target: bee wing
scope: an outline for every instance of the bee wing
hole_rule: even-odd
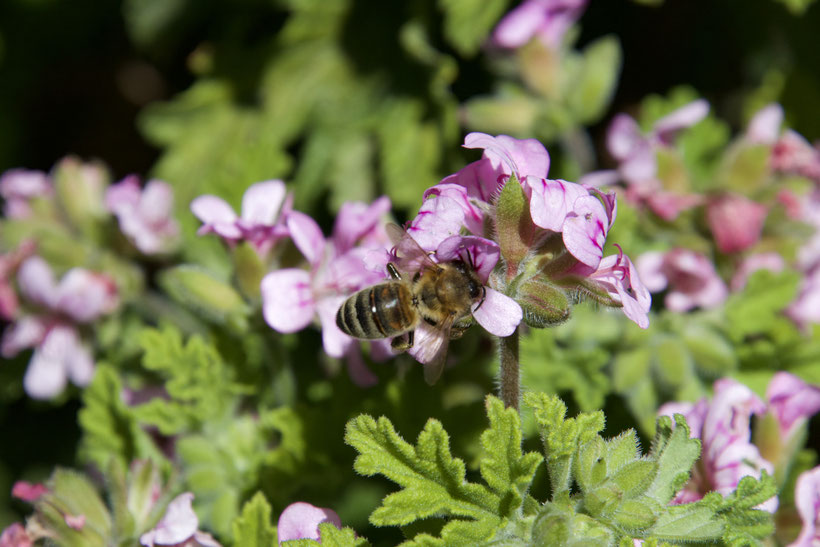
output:
[[[415,344],[418,350],[414,355],[416,359],[424,364],[424,379],[430,385],[435,384],[441,376],[445,363],[450,336],[450,332],[453,322],[452,318],[448,318],[441,325],[434,327],[422,322],[417,328]]]
[[[393,253],[397,259],[397,265],[400,270],[407,272],[417,272],[423,269],[437,269],[438,265],[431,259],[429,255],[413,238],[409,233],[395,223],[390,223],[385,226],[388,235],[394,246]]]

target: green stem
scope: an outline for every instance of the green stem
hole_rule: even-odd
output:
[[[511,336],[499,338],[500,376],[500,397],[507,408],[513,407],[517,412],[519,410],[520,390],[519,340],[519,332],[517,327]]]

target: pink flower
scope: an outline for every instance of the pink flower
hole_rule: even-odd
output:
[[[745,286],[750,275],[756,271],[761,270],[768,270],[774,272],[781,272],[785,267],[785,262],[782,256],[778,253],[774,252],[756,254],[746,257],[736,270],[730,282],[730,289],[735,292],[742,290]]]
[[[142,190],[137,177],[132,175],[106,189],[105,205],[118,219],[121,231],[129,238],[139,251],[145,254],[156,254],[169,252],[177,246],[179,235],[179,226],[172,217],[173,201],[173,192],[168,184],[159,180],[150,180]]]
[[[29,204],[32,199],[40,197],[49,197],[53,195],[52,181],[47,174],[39,171],[20,169],[13,169],[5,172],[0,178],[0,194],[5,200],[4,215],[9,218],[24,218],[29,216],[31,211]]]
[[[261,282],[262,308],[264,319],[273,329],[285,333],[296,332],[308,326],[317,315],[321,325],[324,351],[335,358],[347,357],[351,377],[360,385],[371,385],[377,380],[358,357],[358,342],[341,331],[335,323],[336,312],[347,297],[359,290],[385,280],[384,270],[374,271],[366,266],[368,253],[387,248],[387,238],[380,220],[391,204],[386,198],[381,198],[368,207],[358,204],[351,204],[345,207],[338,218],[331,238],[326,241],[318,224],[309,216],[297,211],[290,212],[287,219],[287,228],[294,243],[309,263],[309,270],[294,268],[276,270],[266,275]],[[353,246],[358,243],[368,246]]]
[[[795,503],[802,522],[802,528],[798,538],[787,547],[816,547],[820,542],[820,466],[802,473],[798,477],[795,490]]]
[[[0,320],[12,321],[18,313],[19,306],[19,302],[17,294],[13,286],[13,277],[23,260],[29,257],[34,251],[35,244],[30,239],[20,244],[18,248],[8,253],[0,254]]]
[[[221,198],[211,195],[199,196],[191,202],[191,212],[204,223],[197,233],[201,235],[213,232],[232,244],[242,240],[249,241],[263,255],[278,241],[288,235],[285,220],[292,206],[292,198],[286,194],[285,183],[278,179],[254,184],[248,188],[243,196],[241,210],[241,217],[238,217],[230,205]]]
[[[702,449],[700,460],[694,469],[690,480],[673,500],[673,504],[693,502],[701,498],[711,490],[726,496],[735,490],[741,478],[748,476],[760,477],[762,469],[772,474],[773,465],[761,457],[757,447],[751,444],[750,415],[765,413],[765,405],[749,388],[731,379],[723,379],[715,382],[713,400],[701,399],[697,404],[683,403],[672,403],[664,405],[658,410],[658,414],[671,416],[676,413],[684,414],[690,429],[690,437],[701,439]],[[777,508],[777,498],[773,497],[759,507],[772,512]]]
[[[34,540],[30,537],[22,524],[15,522],[5,528],[0,536],[0,547],[32,547]]]
[[[74,323],[88,323],[113,310],[118,303],[115,285],[108,277],[79,268],[71,269],[57,284],[49,265],[41,257],[34,256],[27,259],[19,269],[17,279],[21,292],[29,302],[42,308],[41,315],[27,315],[19,318],[4,332],[0,352],[6,358],[12,357],[25,348],[35,348],[24,378],[24,388],[31,397],[42,399],[51,398],[61,393],[69,379],[78,386],[86,386],[91,380],[94,365],[90,350],[81,340]]]
[[[678,312],[685,312],[696,307],[707,309],[720,305],[727,298],[727,288],[709,260],[703,255],[687,249],[678,248],[665,253],[653,252],[642,254],[637,261],[637,269],[644,284],[650,292],[658,292],[668,288],[664,303],[668,309]]]
[[[776,103],[771,103],[757,112],[750,121],[746,131],[745,138],[747,142],[754,144],[772,145],[777,141],[784,116],[782,107]]]
[[[820,268],[815,268],[806,274],[801,283],[796,299],[790,303],[785,313],[800,327],[805,328],[811,323],[820,323]]]
[[[820,150],[816,147],[811,146],[802,136],[791,130],[787,130],[774,145],[770,161],[772,169],[782,173],[800,175],[820,184]]]
[[[170,502],[163,517],[153,529],[140,536],[140,543],[147,547],[170,546],[201,547],[222,547],[210,534],[198,530],[198,519],[192,508],[192,502],[194,495],[189,491],[178,496]]]
[[[301,539],[309,539],[321,542],[319,525],[324,522],[329,522],[341,529],[342,525],[339,516],[331,509],[316,507],[306,502],[295,502],[286,507],[279,517],[277,528],[277,532],[279,544],[285,541]]]
[[[41,483],[30,483],[26,481],[16,481],[13,486],[11,495],[26,502],[33,503],[43,495],[48,492],[48,488]]]
[[[777,419],[783,440],[788,439],[794,432],[798,428],[814,415],[820,411],[820,387],[807,384],[798,377],[786,372],[777,372],[768,385],[766,395],[769,410]]]
[[[554,48],[559,46],[566,32],[580,17],[586,5],[586,0],[525,0],[502,19],[494,31],[491,39],[495,45],[505,48],[517,48],[527,44],[534,36],[547,45]]]
[[[592,273],[588,271],[589,266],[577,267],[569,272],[584,275],[604,289],[614,300],[622,305],[624,314],[641,328],[646,329],[649,325],[648,315],[651,305],[651,295],[639,277],[637,269],[631,261],[618,246],[619,255],[611,255],[603,259]]]
[[[766,207],[740,195],[724,195],[713,199],[708,203],[706,211],[707,220],[719,250],[724,253],[730,253],[746,250],[758,242],[768,212]]]
[[[644,135],[633,118],[625,114],[619,114],[613,119],[607,134],[607,147],[610,153],[619,163],[618,171],[601,171],[588,174],[581,178],[580,183],[595,186],[612,183],[621,178],[627,185],[627,197],[632,201],[646,203],[653,212],[665,220],[674,220],[680,212],[701,203],[700,196],[668,190],[663,186],[663,182],[657,178],[657,150],[671,146],[675,137],[680,131],[698,123],[708,114],[709,104],[703,99],[688,103],[655,122],[650,132]]]

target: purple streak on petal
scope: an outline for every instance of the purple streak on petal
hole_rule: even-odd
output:
[[[674,138],[677,133],[684,129],[692,126],[704,119],[709,111],[709,103],[703,99],[698,99],[679,108],[655,122],[653,126],[653,131],[656,137],[662,144],[671,145]]]
[[[244,193],[241,206],[241,217],[243,224],[271,226],[276,221],[285,200],[286,192],[285,183],[279,179],[252,184]]]
[[[311,323],[315,310],[315,304],[311,286],[311,278],[309,272],[298,269],[283,269],[266,274],[261,283],[262,309],[265,321],[274,329],[283,333],[289,333],[299,331]]]
[[[486,134],[474,132],[466,135],[463,147],[468,148],[483,148],[485,157],[489,159],[494,168],[508,175],[514,173],[520,181],[529,176],[541,178],[546,178],[549,170],[550,160],[548,153],[542,144],[534,139],[517,139],[504,135],[493,137]]]
[[[601,260],[596,271],[588,276],[601,285],[611,297],[622,304],[624,314],[641,328],[646,329],[649,325],[648,313],[651,306],[651,297],[649,292],[642,282],[637,269],[628,257],[619,248],[619,255],[611,255]]]
[[[603,256],[603,249],[609,227],[609,220],[605,209],[598,198],[594,196],[584,196],[575,200],[572,211],[567,215],[562,227],[563,241],[568,251],[581,262],[593,268],[597,268]]]
[[[466,188],[460,184],[452,183],[441,183],[428,189],[423,196],[425,200],[431,197],[442,196],[450,198],[460,206],[464,212],[464,224],[468,231],[476,235],[484,233],[484,213],[471,199]]]
[[[213,232],[229,240],[239,240],[242,236],[242,232],[236,224],[238,218],[232,207],[221,198],[211,195],[205,195],[195,198],[191,203],[190,208],[192,212],[204,225],[198,230],[197,234],[202,235]]]
[[[287,217],[286,223],[291,237],[295,245],[312,266],[316,266],[322,259],[325,249],[325,239],[319,226],[313,218],[306,214],[298,211],[292,211]]]
[[[320,508],[304,502],[296,502],[285,508],[278,520],[277,533],[279,542],[302,539],[320,540],[319,523],[329,522],[338,528],[342,527],[341,520],[333,510],[325,508]]]
[[[808,384],[793,374],[781,371],[776,373],[768,385],[766,395],[769,410],[774,414],[780,424],[782,437],[788,437],[792,431],[793,426],[798,423],[802,423],[820,411],[820,387]]]
[[[802,523],[801,533],[788,547],[816,547],[820,542],[820,466],[802,473],[798,476],[794,496],[794,502]]]
[[[459,233],[461,228],[464,224],[464,210],[453,200],[445,196],[437,196],[424,201],[417,215],[407,228],[408,234],[426,251],[435,251],[439,244],[446,238]]]
[[[485,285],[500,257],[500,249],[495,242],[476,236],[460,236],[456,235],[445,239],[438,247],[435,255],[438,262],[442,263],[458,260],[473,266],[479,278]]]
[[[193,493],[185,492],[170,502],[163,517],[154,528],[140,537],[141,544],[145,546],[152,545],[174,545],[181,544],[193,536],[198,527],[198,519],[192,508]]]
[[[776,103],[771,103],[757,112],[750,121],[745,134],[746,140],[753,144],[773,145],[777,141],[784,117],[784,113],[782,107]]]
[[[492,334],[503,337],[512,335],[523,318],[523,312],[519,304],[509,297],[487,286],[484,300],[480,306],[476,304],[473,309],[473,316],[480,325]]]
[[[17,282],[23,296],[34,303],[51,308],[55,306],[58,297],[57,292],[57,285],[55,281],[53,272],[50,266],[45,260],[38,256],[31,256],[23,262],[18,270],[17,277]]]
[[[530,212],[533,221],[537,226],[557,232],[561,232],[567,215],[573,210],[576,200],[589,195],[589,191],[581,185],[563,180],[551,180],[528,178],[527,183],[532,190],[532,196],[530,206]]]
[[[437,186],[448,184],[455,184],[465,188],[469,197],[476,199],[485,203],[490,203],[503,185],[503,181],[498,180],[504,175],[494,168],[491,161],[486,157],[469,164],[457,172],[444,178]],[[425,199],[428,193],[425,193]]]

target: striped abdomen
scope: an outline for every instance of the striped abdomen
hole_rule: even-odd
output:
[[[413,304],[413,297],[407,286],[401,282],[385,282],[362,290],[349,297],[338,310],[336,318],[337,325],[344,333],[356,338],[369,339],[378,339],[396,336],[412,329],[416,322],[416,314]]]

